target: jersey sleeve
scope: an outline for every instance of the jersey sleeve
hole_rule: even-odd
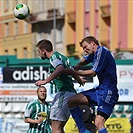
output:
[[[30,104],[27,104],[24,115],[24,118],[30,118],[31,115],[33,110],[33,106],[29,103]]]
[[[97,54],[96,54],[93,64],[93,68],[91,69],[97,73],[101,73],[105,67],[105,66],[107,62],[106,58],[107,60],[106,56],[107,58],[107,54],[108,50],[104,49],[106,48],[100,47],[98,50]]]
[[[59,58],[55,55],[54,54],[51,60],[50,58],[50,61],[51,65],[55,68],[60,65],[63,65],[63,63],[61,59],[62,58]]]

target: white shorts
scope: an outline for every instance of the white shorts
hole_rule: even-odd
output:
[[[77,93],[71,92],[67,92],[64,91],[60,92],[56,94],[54,99],[52,103],[50,114],[50,118],[51,120],[66,121],[68,120],[70,116],[70,112],[68,107],[68,103],[67,103],[69,98],[76,94]]]

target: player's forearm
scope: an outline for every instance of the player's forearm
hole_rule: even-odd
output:
[[[48,83],[57,77],[58,77],[58,73],[53,73],[45,80],[46,82],[47,83]]]
[[[82,71],[75,71],[75,75],[76,74],[80,76],[95,76],[97,74],[92,70],[86,70]]]
[[[57,67],[56,69],[46,80],[47,83],[56,78],[62,74],[64,69],[63,67]]]
[[[30,118],[25,118],[24,121],[25,123],[38,124],[38,121]]]
[[[63,73],[64,68],[62,66],[58,66],[52,74],[46,79],[37,81],[35,84],[37,86],[44,85],[48,83],[52,80],[59,76]]]

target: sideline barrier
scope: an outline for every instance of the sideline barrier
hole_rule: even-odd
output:
[[[78,129],[75,122],[71,116],[65,126],[65,133],[79,133]]]
[[[106,122],[105,124],[106,128],[108,131],[108,133],[130,133],[130,130],[131,126],[128,118],[109,118]],[[78,130],[78,129],[73,119],[73,118],[70,117],[65,127],[65,133],[79,133]]]
[[[108,131],[108,133],[129,133],[130,131],[131,126],[128,118],[110,118],[106,121],[105,126],[106,124],[106,128]]]
[[[23,119],[13,118],[6,118],[2,120],[2,128],[1,126],[0,130],[1,128],[0,133],[27,133],[27,132],[29,125],[28,123],[25,123]]]

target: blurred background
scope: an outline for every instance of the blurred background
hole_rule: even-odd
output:
[[[120,95],[118,104],[115,106],[114,111],[106,125],[109,133],[129,133],[131,128],[130,119],[133,118],[133,36],[133,0],[0,0],[0,119],[0,133],[26,133],[28,125],[23,122],[23,115],[26,103],[36,98],[36,87],[34,84],[36,80],[46,78],[48,75],[47,71],[49,63],[47,60],[43,61],[39,59],[36,49],[36,43],[40,40],[45,38],[50,40],[54,45],[54,50],[60,52],[69,57],[74,67],[84,54],[79,44],[82,38],[90,35],[94,36],[98,39],[100,44],[108,48],[116,60],[117,67],[118,83],[119,95]],[[14,7],[19,3],[23,3],[30,7],[30,16],[25,20],[20,20],[14,17],[13,12]],[[97,78],[93,78],[89,77],[85,87],[81,87],[74,81],[75,88],[79,92],[97,85],[98,83]],[[66,133],[71,133],[78,132],[75,126],[69,126],[69,121],[66,129]],[[48,94],[47,101],[51,102],[53,98],[48,88]],[[49,88],[49,83],[45,86]]]

